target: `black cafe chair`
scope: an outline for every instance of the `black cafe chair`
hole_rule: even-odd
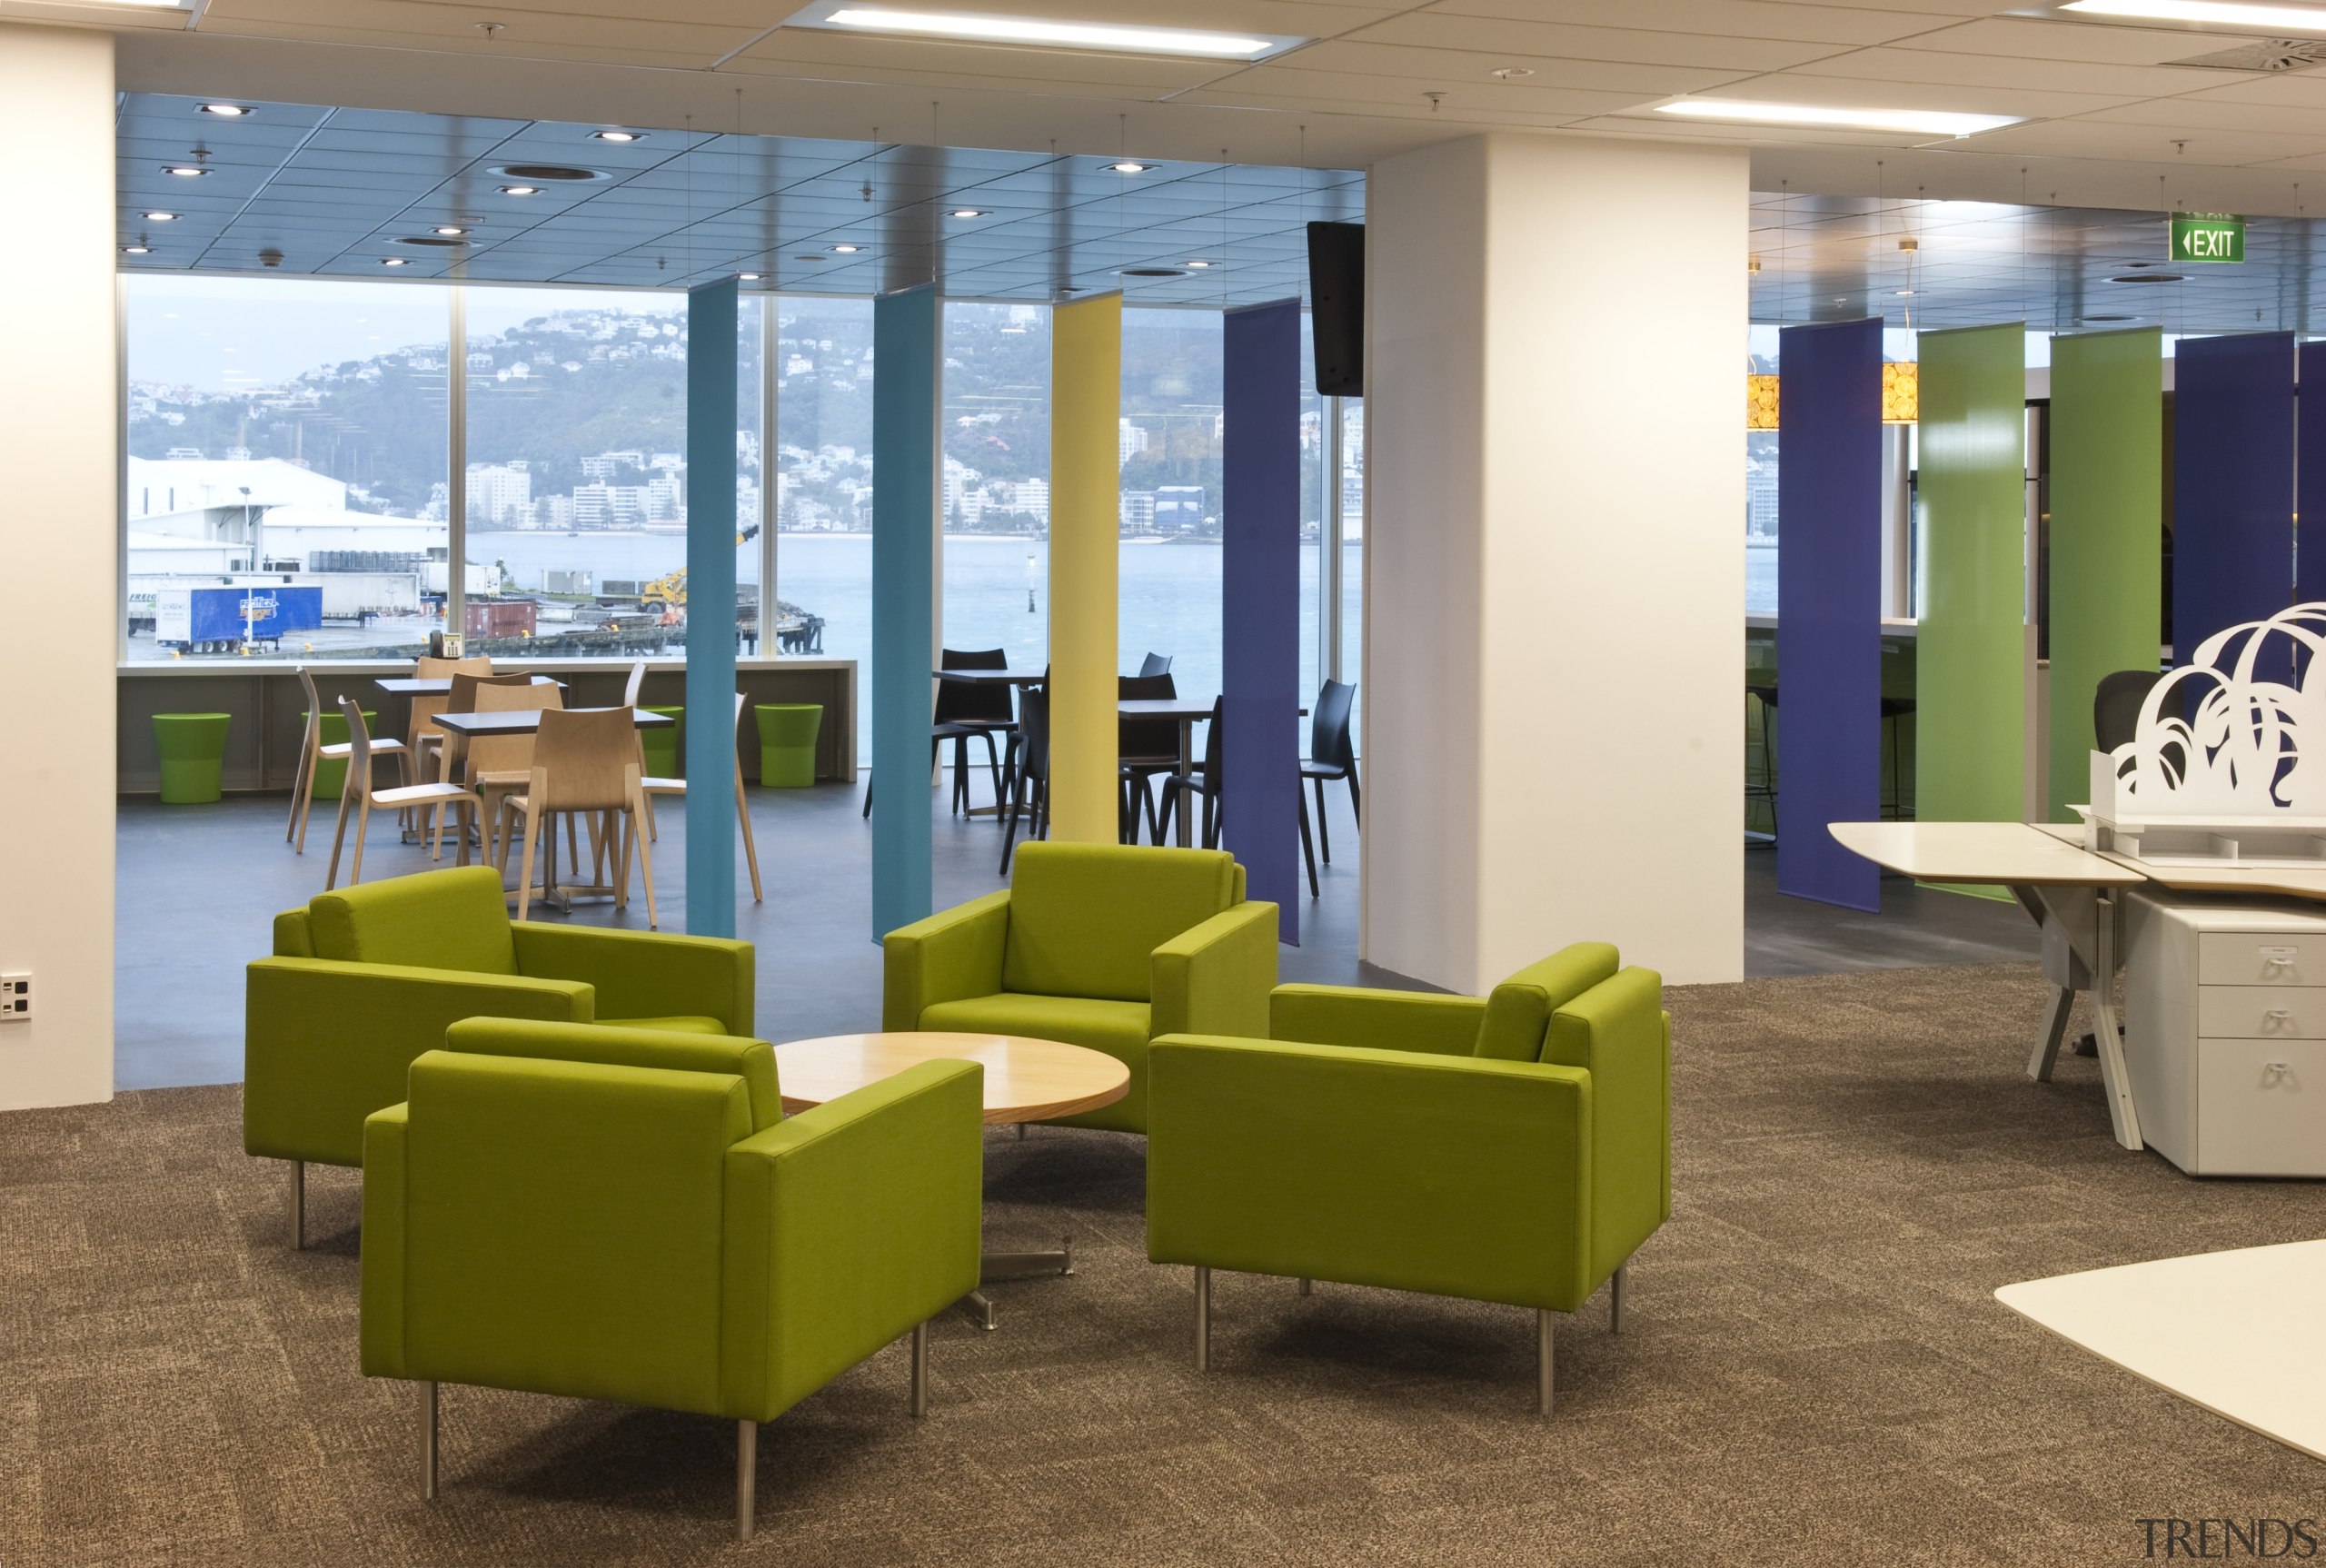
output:
[[[1351,729],[1355,685],[1327,679],[1322,685],[1312,717],[1310,756],[1300,765],[1301,779],[1314,787],[1317,811],[1316,836],[1324,863],[1330,864],[1329,837],[1325,803],[1325,785],[1327,780],[1346,780],[1351,797],[1353,816],[1361,818],[1360,786]],[[1304,839],[1309,831],[1306,792],[1301,799],[1301,823]]]

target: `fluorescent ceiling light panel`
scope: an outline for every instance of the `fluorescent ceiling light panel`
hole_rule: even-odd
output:
[[[2072,0],[2060,9],[2082,15],[2214,25],[2255,27],[2298,34],[2326,34],[2326,8],[2242,3],[2238,0]]]
[[[789,25],[939,40],[1246,61],[1263,59],[1310,40],[1303,37],[1159,26],[855,4],[849,0],[820,0],[789,19]]]
[[[1962,137],[2020,123],[2023,117],[1937,111],[1844,107],[1810,104],[1688,98],[1655,106],[1656,112],[1699,118]]]

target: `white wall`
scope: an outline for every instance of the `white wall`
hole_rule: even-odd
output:
[[[1446,144],[1376,164],[1368,189],[1369,505],[1365,957],[1394,971],[1472,993],[1571,941],[1606,939],[1675,983],[1737,978],[1742,973],[1743,349],[1746,318],[1747,160],[1740,150],[1494,134]]]
[[[0,249],[0,299],[10,303],[9,373],[0,376],[0,467],[9,489],[0,506],[0,555],[10,581],[4,600],[18,611],[12,658],[0,685],[0,816],[8,841],[0,869],[0,970],[34,972],[37,1004],[31,1022],[0,1025],[0,1109],[103,1100],[113,1093],[114,712],[118,398],[114,270],[113,44],[107,34],[0,23],[0,95],[19,124],[36,127],[36,150],[0,166],[0,207],[37,226]]]

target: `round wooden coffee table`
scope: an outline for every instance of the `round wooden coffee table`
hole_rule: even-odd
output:
[[[1095,1050],[1065,1043],[1012,1036],[923,1031],[840,1035],[785,1043],[775,1047],[782,1104],[786,1112],[803,1110],[932,1059],[975,1060],[983,1067],[984,1121],[989,1125],[1021,1124],[1082,1113],[1117,1102],[1128,1093],[1129,1074],[1124,1063]]]
[[[929,1060],[970,1060],[983,1066],[983,1121],[989,1125],[1025,1124],[1090,1111],[1118,1101],[1128,1092],[1128,1066],[1100,1052],[1070,1044],[1020,1037],[968,1033],[919,1031],[840,1035],[784,1043],[774,1047],[782,1107],[787,1113],[808,1109]],[[1039,1275],[1073,1273],[1070,1236],[1057,1249],[982,1254],[979,1284]],[[989,1331],[998,1326],[994,1304],[980,1291],[970,1294],[966,1302]]]

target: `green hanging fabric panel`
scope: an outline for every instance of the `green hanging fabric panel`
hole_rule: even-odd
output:
[[[2162,355],[2160,332],[2148,329],[2055,337],[2051,372],[2048,690],[2048,811],[2052,820],[2074,821],[2070,805],[2088,799],[2093,701],[2101,678],[2114,670],[2157,668],[2161,632],[2162,448]]]
[[[2024,811],[2025,580],[2024,325],[2014,323],[1920,334],[1918,495],[1922,511],[1923,607],[1916,647],[1915,814],[1934,820],[2017,821]],[[1963,889],[2001,897],[2000,889]]]

